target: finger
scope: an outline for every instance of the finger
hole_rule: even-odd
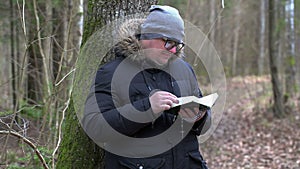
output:
[[[160,96],[164,99],[168,99],[172,101],[174,103],[178,103],[179,101],[178,102],[178,97],[171,93],[164,91],[160,91]]]
[[[177,113],[183,118],[189,118],[189,117],[186,111],[182,109]]]
[[[173,103],[179,103],[179,101],[177,97],[175,95],[175,97],[168,95],[165,96],[161,99],[166,100],[168,100],[172,102]]]
[[[195,115],[192,114],[194,113],[190,112],[192,111],[187,108],[182,108],[179,113],[181,116],[182,117],[187,118],[191,118],[195,116]]]
[[[165,104],[163,104],[160,106],[162,110],[169,110],[171,107],[172,106]]]
[[[205,111],[199,111],[199,112],[201,115],[202,118],[207,112],[207,110],[203,110]]]
[[[192,109],[188,108],[183,109],[185,110],[189,118],[191,118],[195,117],[196,114]]]
[[[163,99],[165,100],[161,100],[160,104],[163,105],[167,105],[172,106],[173,102],[172,100],[168,99]]]

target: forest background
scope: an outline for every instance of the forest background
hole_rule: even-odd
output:
[[[224,9],[221,0],[166,0],[154,1],[140,0],[116,1],[50,0],[46,1],[36,0],[10,0],[0,2],[0,78],[0,87],[1,91],[0,102],[0,168],[28,168],[49,167],[55,168],[64,134],[65,118],[70,104],[75,67],[75,63],[79,53],[81,42],[85,41],[88,35],[82,27],[94,25],[83,25],[83,16],[88,15],[91,10],[87,4],[93,2],[114,6],[126,6],[131,10],[130,5],[138,7],[140,3],[148,4],[155,3],[171,5],[179,9],[184,18],[200,28],[214,45],[222,62],[227,79],[227,100],[222,121],[213,136],[201,146],[210,168],[300,168],[300,134],[297,130],[300,126],[299,92],[300,80],[300,27],[300,0],[262,0],[256,1],[234,0],[224,0]],[[204,92],[209,83],[209,79],[203,74],[199,73],[199,82],[203,87]],[[102,9],[97,12],[110,20],[116,19],[108,9]],[[206,72],[197,64],[201,64],[198,59],[191,62],[197,72]]]

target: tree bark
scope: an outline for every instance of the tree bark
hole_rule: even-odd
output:
[[[59,155],[57,161],[56,168],[67,168],[71,169],[73,168],[94,169],[103,168],[104,164],[103,163],[103,151],[86,135],[78,121],[72,101],[71,102],[68,108],[65,120],[65,125],[63,130],[64,136],[59,151]]]
[[[36,43],[33,43],[29,46],[28,51],[28,58],[27,77],[27,97],[28,101],[26,101],[30,104],[38,104],[42,99],[42,86],[43,82],[41,76],[42,68],[42,60],[38,52],[38,48]],[[29,43],[35,41],[35,30],[34,23],[31,22],[28,26],[29,33],[28,34],[28,39]]]
[[[237,56],[239,44],[240,25],[240,21],[241,15],[240,17],[241,11],[240,6],[241,0],[238,0],[237,5],[237,7],[235,7],[235,11],[236,23],[234,31],[233,46],[233,53],[232,57],[233,55],[232,64],[232,75],[235,76],[237,72],[236,68],[237,66]]]
[[[17,100],[16,85],[17,87],[17,77],[16,75],[17,73],[15,64],[17,60],[15,59],[17,59],[15,51],[16,47],[15,44],[19,42],[17,42],[16,43],[15,38],[17,39],[16,31],[17,27],[15,25],[15,9],[13,0],[10,0],[10,40],[11,60],[11,75],[12,79],[11,82],[12,94],[12,98],[13,110],[15,111],[18,109]]]
[[[285,98],[287,102],[296,92],[296,62],[295,41],[295,15],[294,10],[295,6],[294,4],[294,0],[286,0],[285,10],[286,16],[285,21],[286,19],[286,48],[285,69],[285,83],[286,87]]]
[[[273,91],[274,103],[273,108],[275,117],[283,117],[284,115],[284,108],[282,96],[282,90],[279,78],[278,71],[278,65],[276,64],[276,60],[279,56],[278,45],[279,45],[278,40],[279,42],[279,32],[277,28],[278,26],[278,18],[276,18],[276,12],[275,8],[278,2],[275,0],[269,0],[269,52],[270,68],[272,85]]]
[[[210,0],[210,13],[209,18],[210,26],[212,27],[216,27],[214,26],[216,21],[215,22],[216,18],[216,5],[217,7],[215,0]],[[211,41],[214,42],[215,42],[215,29],[211,29],[211,32],[209,32],[209,36]]]
[[[261,0],[260,11],[260,28],[259,45],[260,49],[259,50],[258,67],[258,75],[262,75],[264,72],[264,63],[265,49],[265,34],[266,30],[265,21],[266,20],[265,17],[266,17],[265,12],[266,11],[265,8],[265,0]]]

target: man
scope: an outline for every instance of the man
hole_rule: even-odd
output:
[[[152,5],[148,16],[140,25],[132,26],[133,22],[128,22],[119,29],[127,31],[133,31],[135,35],[123,37],[121,41],[116,44],[113,50],[114,59],[101,67],[97,72],[95,80],[85,106],[85,112],[82,122],[83,127],[87,134],[97,143],[102,145],[105,150],[105,168],[109,169],[132,168],[140,169],[145,168],[176,169],[191,169],[208,168],[199,151],[197,136],[209,129],[211,117],[209,111],[200,111],[198,107],[172,107],[173,103],[178,103],[178,97],[193,95],[202,97],[192,67],[181,58],[184,42],[184,23],[179,13],[174,7],[166,6]]]

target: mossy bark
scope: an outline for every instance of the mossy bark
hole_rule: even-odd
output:
[[[103,154],[104,156],[103,150],[96,145],[85,133],[82,128],[79,122],[74,109],[73,102],[71,102],[67,111],[66,117],[65,119],[66,123],[64,125],[63,130],[64,136],[61,145],[57,163],[55,168],[62,169],[71,169],[75,168],[82,169],[97,169],[103,168]]]

